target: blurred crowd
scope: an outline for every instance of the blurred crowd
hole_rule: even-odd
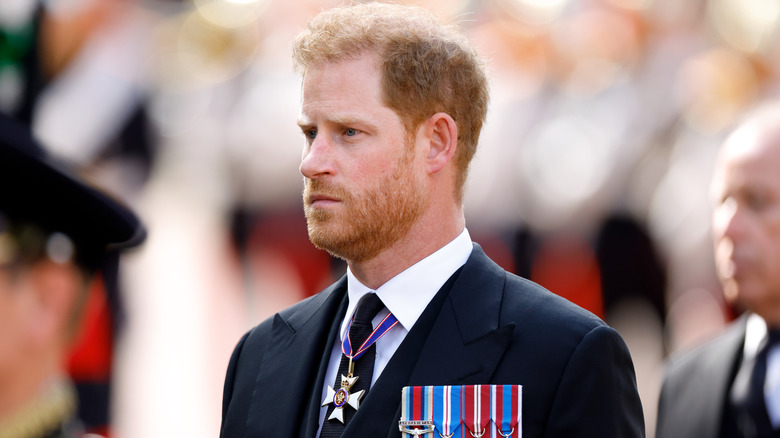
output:
[[[147,243],[124,260],[119,279],[120,299],[103,303],[116,330],[112,339],[102,341],[112,364],[101,376],[110,386],[110,435],[122,438],[216,435],[219,425],[222,382],[229,355],[242,332],[276,311],[317,291],[344,273],[344,264],[309,245],[301,205],[302,178],[298,170],[303,138],[296,123],[300,101],[300,79],[291,67],[290,42],[311,16],[340,2],[331,0],[5,0],[0,3],[0,110],[28,122],[48,149],[137,210],[150,231]],[[623,335],[633,355],[648,431],[652,437],[663,359],[716,333],[740,311],[725,304],[714,271],[710,233],[710,178],[717,146],[745,112],[780,92],[780,3],[758,0],[420,0],[414,2],[465,28],[489,66],[492,91],[488,118],[471,171],[465,202],[467,224],[473,238],[504,268],[532,279],[598,314]],[[108,324],[96,316],[95,331]]]

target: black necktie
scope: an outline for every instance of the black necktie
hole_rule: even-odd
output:
[[[349,338],[354,350],[358,348],[369,336],[373,330],[372,323],[373,318],[384,308],[384,304],[375,293],[368,293],[358,303],[349,331]],[[368,391],[372,378],[377,344],[373,344],[360,358],[354,361],[353,375],[359,377],[349,391],[352,395],[362,390]],[[333,438],[340,437],[345,427],[357,411],[346,405],[343,412],[344,424],[335,419],[328,420],[335,408],[334,404],[329,404],[320,436],[322,438]],[[341,386],[343,376],[348,376],[349,358],[342,354],[340,365],[333,388],[337,389]]]
[[[745,438],[775,437],[774,432],[766,409],[764,389],[767,367],[767,356],[770,348],[780,342],[780,331],[770,331],[767,337],[759,348],[752,364],[744,363],[735,379],[732,391],[732,400],[735,410],[738,427]]]

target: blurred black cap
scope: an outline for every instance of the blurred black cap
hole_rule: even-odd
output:
[[[30,223],[48,231],[65,233],[74,243],[77,251],[87,251],[94,255],[114,251],[139,245],[146,238],[146,230],[136,215],[121,203],[83,181],[47,155],[43,148],[34,138],[28,126],[0,113],[0,213],[14,222]]]

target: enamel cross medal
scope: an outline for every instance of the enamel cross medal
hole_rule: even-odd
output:
[[[353,376],[354,366],[353,357],[349,356],[349,371],[347,376],[341,375],[341,386],[336,392],[332,387],[328,386],[328,392],[325,401],[322,405],[324,406],[332,402],[335,408],[327,420],[336,419],[344,423],[343,409],[345,405],[349,405],[355,410],[359,409],[360,401],[366,391],[362,390],[358,391],[353,394],[349,392],[358,379],[358,376]]]
[[[348,372],[346,376],[342,374],[341,379],[340,387],[336,390],[329,386],[326,397],[322,404],[323,407],[331,403],[334,405],[333,411],[327,420],[335,419],[344,424],[344,407],[348,405],[355,410],[359,408],[361,400],[366,391],[362,390],[352,393],[351,389],[357,381],[360,376],[354,376],[354,361],[360,358],[369,348],[372,345],[399,322],[392,314],[388,314],[373,331],[369,336],[357,350],[353,352],[352,346],[349,337],[349,327],[342,343],[342,352],[349,360]]]

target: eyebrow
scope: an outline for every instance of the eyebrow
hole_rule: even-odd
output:
[[[338,125],[356,125],[359,127],[364,127],[370,130],[376,130],[376,126],[366,120],[350,114],[337,114],[328,118],[325,122]],[[297,124],[302,129],[315,125],[315,123],[304,117],[299,117]]]

